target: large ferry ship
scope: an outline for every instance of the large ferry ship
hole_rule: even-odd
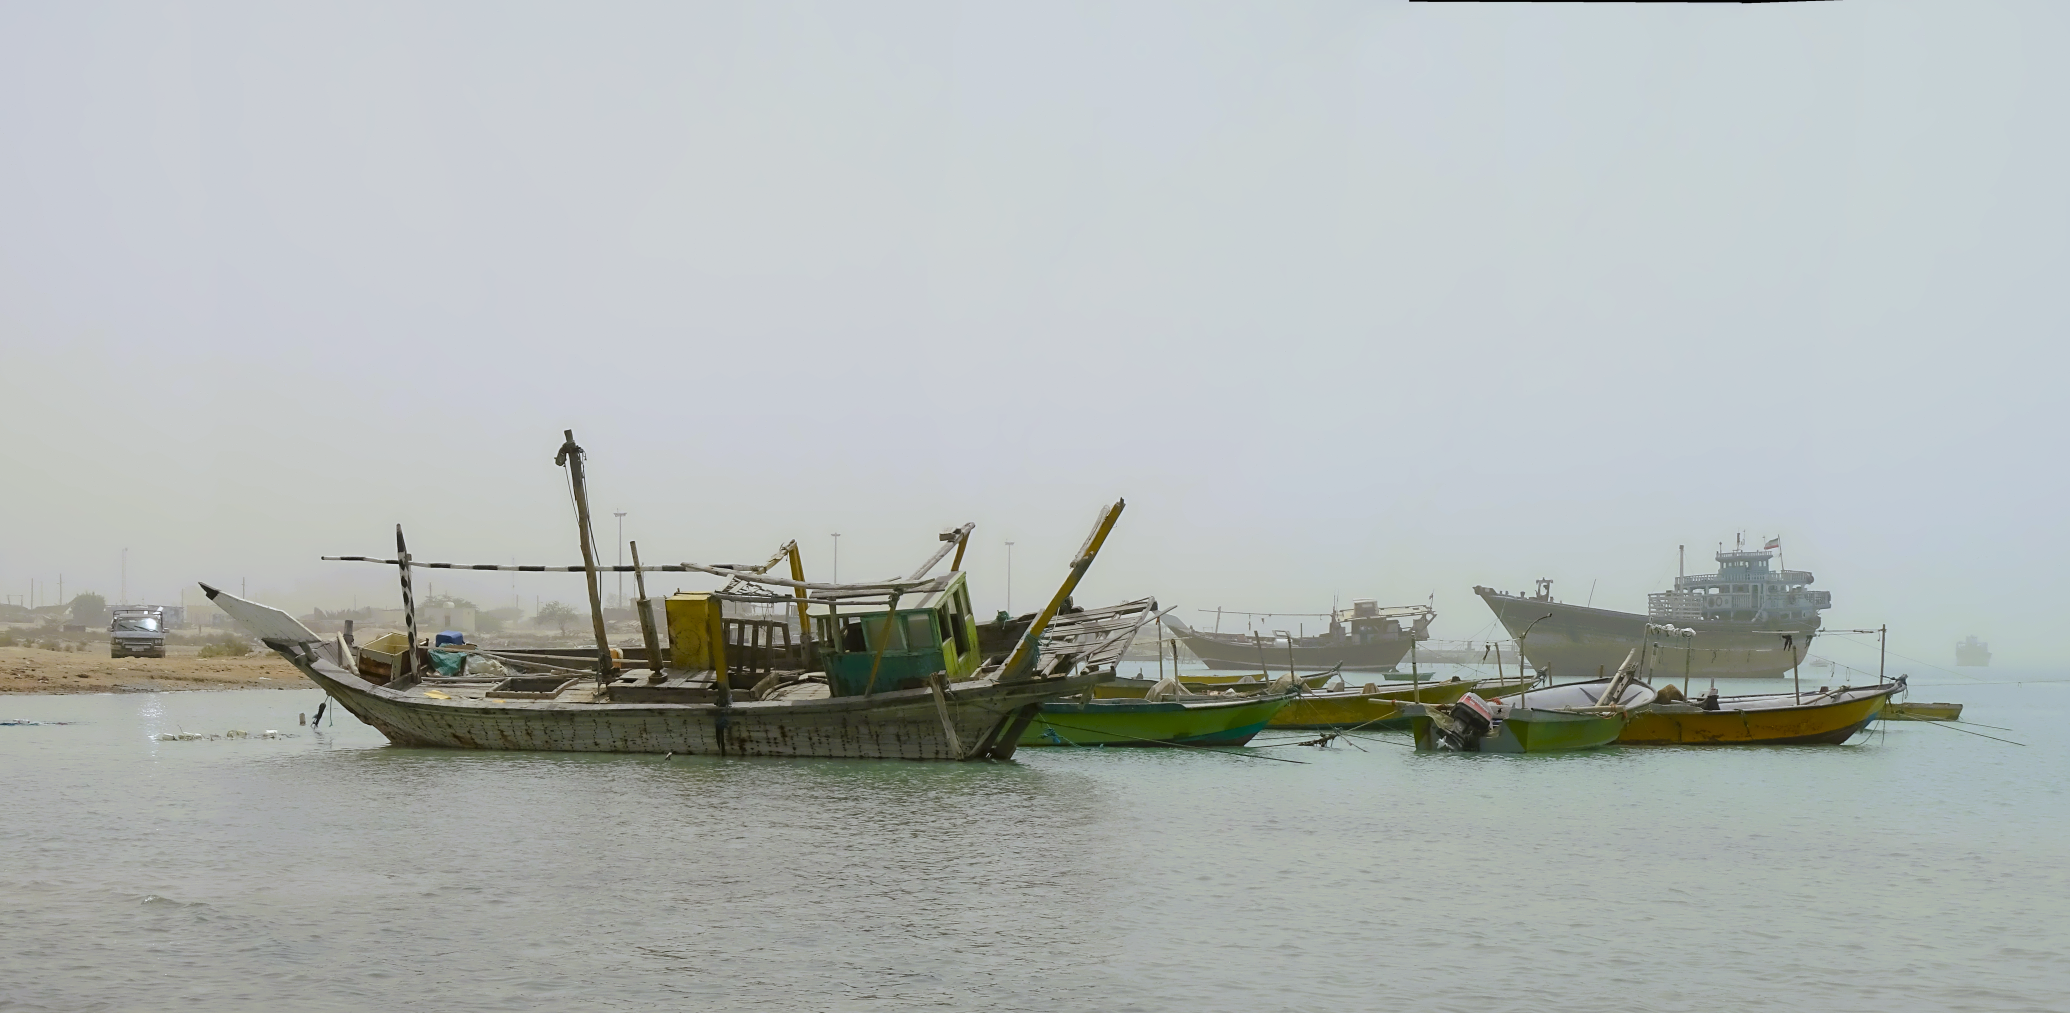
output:
[[[1594,678],[1600,673],[1614,673],[1630,650],[1643,644],[1647,624],[1667,624],[1694,631],[1693,637],[1663,637],[1657,671],[1678,678],[1686,671],[1693,678],[1771,678],[1783,676],[1805,657],[1821,623],[1820,612],[1831,607],[1830,592],[1811,590],[1812,572],[1769,568],[1778,540],[1760,549],[1718,550],[1716,573],[1677,577],[1673,590],[1649,594],[1646,614],[1571,605],[1551,596],[1552,580],[1538,580],[1536,592],[1511,594],[1480,586],[1474,589],[1521,647],[1522,652],[1534,669],[1557,678]]]

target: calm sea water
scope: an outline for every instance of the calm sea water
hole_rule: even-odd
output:
[[[1956,699],[2013,746],[1926,724],[1896,724],[1845,747],[1614,750],[1549,757],[1417,755],[1385,734],[1356,748],[1264,750],[1298,764],[1187,751],[1024,750],[1015,764],[981,765],[442,752],[395,749],[345,716],[318,737],[295,723],[321,699],[316,691],[0,698],[0,716],[77,724],[0,728],[8,791],[0,839],[0,1010],[746,1009],[1227,1010],[2062,1010],[2070,1007],[2070,751],[2063,738],[2070,682],[1922,687],[1915,699]],[[295,739],[154,743],[151,733],[237,729],[296,732]]]

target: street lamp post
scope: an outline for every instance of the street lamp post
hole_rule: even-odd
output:
[[[832,583],[839,583],[838,572],[839,537],[842,537],[840,533],[836,532],[831,534],[833,541],[832,566]]]

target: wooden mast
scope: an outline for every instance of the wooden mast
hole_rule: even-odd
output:
[[[575,443],[571,429],[564,431],[565,441],[556,456],[555,463],[568,468],[577,511],[580,544],[588,593],[592,612],[592,623],[598,650],[598,681],[600,685],[609,681],[613,665],[603,615],[583,465],[584,451]]]
[[[814,664],[817,653],[817,643],[810,628],[806,588],[802,586],[806,580],[799,547],[795,539],[783,546],[788,558],[791,578],[800,585],[794,591],[801,641],[799,652],[800,662],[803,667],[809,668]]]

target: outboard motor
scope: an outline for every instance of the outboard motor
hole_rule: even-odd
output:
[[[1447,707],[1430,707],[1428,712],[1432,720],[1435,742],[1439,749],[1453,751],[1478,752],[1481,741],[1492,732],[1498,723],[1487,703],[1475,694],[1469,693]]]
[[[1716,711],[1720,709],[1719,694],[1715,687],[1711,687],[1698,701],[1698,707],[1705,711]]]

